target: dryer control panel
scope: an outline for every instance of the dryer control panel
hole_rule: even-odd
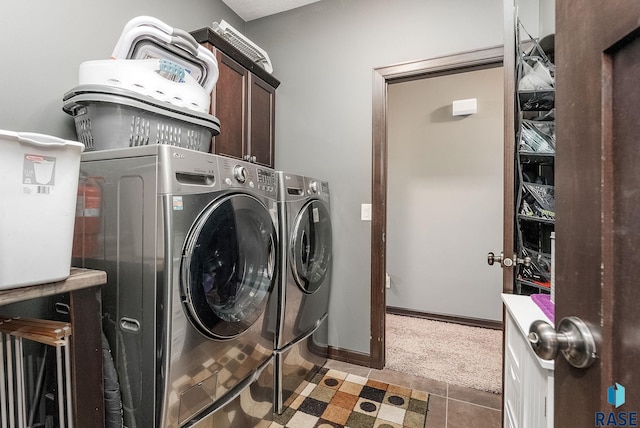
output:
[[[309,198],[316,198],[329,203],[329,186],[328,182],[313,178],[279,171],[277,175],[280,181],[278,199],[280,201],[290,201],[305,200]]]
[[[329,187],[328,182],[315,179],[309,177],[305,177],[306,186],[308,195],[317,197],[318,198],[327,201],[329,200]]]

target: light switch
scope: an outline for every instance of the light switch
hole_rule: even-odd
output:
[[[364,221],[371,221],[372,213],[372,208],[371,204],[361,204],[361,220]]]

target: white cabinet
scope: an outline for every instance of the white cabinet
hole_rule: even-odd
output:
[[[550,322],[529,296],[503,294],[502,298],[506,308],[505,314],[504,379],[503,391],[504,397],[504,428],[553,428],[553,390],[554,362],[542,360],[535,355],[528,342],[526,336],[532,322],[539,319]]]

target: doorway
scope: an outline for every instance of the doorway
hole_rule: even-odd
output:
[[[387,220],[386,357],[385,367],[399,372],[486,391],[499,392],[502,378],[501,335],[502,306],[500,296],[502,289],[500,270],[489,268],[482,254],[489,248],[499,248],[502,237],[502,218],[503,191],[502,151],[503,147],[503,66],[490,67],[394,83],[388,86],[387,113],[388,147]],[[470,114],[452,115],[452,102],[471,98],[477,102],[477,112]],[[473,357],[476,349],[484,349],[485,358],[481,361]]]
[[[470,322],[491,321],[499,325],[502,318],[502,306],[499,296],[502,290],[500,270],[488,268],[484,257],[479,256],[489,248],[497,248],[501,245],[502,229],[502,208],[503,68],[493,67],[390,84],[388,88],[387,213],[387,273],[389,277],[386,300],[387,310],[398,313],[415,312],[437,317],[461,318]],[[477,113],[462,115],[452,115],[452,101],[470,99],[476,100]]]
[[[381,369],[385,364],[385,328],[387,245],[386,239],[387,231],[387,215],[388,203],[387,196],[388,176],[387,127],[388,111],[388,84],[398,83],[431,77],[442,76],[469,71],[486,69],[502,65],[503,59],[503,47],[497,47],[488,49],[393,66],[375,69],[373,75],[373,160],[372,203],[373,207],[372,226],[371,289],[372,308],[371,315],[371,338],[370,367]],[[510,181],[512,177],[505,175],[505,188],[511,185]],[[501,224],[503,219],[495,219]]]

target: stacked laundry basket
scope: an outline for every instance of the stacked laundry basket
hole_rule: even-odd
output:
[[[126,25],[110,59],[82,62],[79,72],[79,85],[65,94],[63,98],[63,110],[73,116],[79,141],[85,144],[86,150],[105,150],[154,144],[166,144],[205,152],[209,151],[212,137],[219,134],[220,124],[216,118],[208,114],[211,94],[218,77],[217,61],[210,51],[202,47],[186,32],[173,28],[154,18],[142,16],[133,19]]]

